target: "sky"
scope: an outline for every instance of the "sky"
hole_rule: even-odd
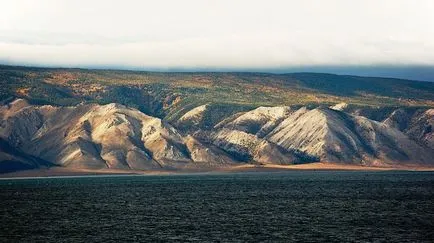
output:
[[[284,72],[294,70],[332,70],[350,72],[367,70],[374,74],[383,72],[390,76],[398,71],[416,76],[423,72],[426,77],[420,79],[434,78],[434,23],[432,15],[434,8],[434,0],[268,0],[181,0],[122,0],[0,0],[0,64],[64,67],[101,67],[155,70],[252,70]]]

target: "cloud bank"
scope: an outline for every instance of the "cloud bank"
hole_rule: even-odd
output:
[[[434,0],[411,1],[407,0],[326,0],[273,0],[265,1],[231,0],[137,1],[133,0],[117,1],[18,0],[3,2],[0,11],[0,58],[4,63],[75,67],[98,66],[116,66],[140,68],[261,68],[337,65],[434,65],[434,23],[431,16],[434,6]]]

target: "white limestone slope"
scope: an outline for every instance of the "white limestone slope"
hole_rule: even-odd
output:
[[[7,118],[1,121],[0,137],[27,153],[63,166],[78,168],[89,168],[96,169],[105,168],[128,169],[150,169],[167,168],[183,166],[187,163],[195,163],[196,156],[191,156],[191,149],[197,149],[199,145],[193,146],[186,146],[186,138],[182,136],[169,124],[159,119],[144,114],[137,110],[116,104],[100,105],[93,104],[74,107],[28,106],[18,108],[9,103],[9,107],[2,107],[2,115]],[[209,153],[210,159],[214,156],[211,151],[199,149],[202,159]],[[218,163],[229,163],[231,160],[222,160]]]
[[[196,125],[200,124],[208,107],[208,105],[206,104],[194,108],[186,113],[180,118],[178,122],[181,123],[188,123],[191,125]]]
[[[262,137],[274,128],[278,123],[291,114],[291,110],[290,107],[260,107],[248,112],[242,113],[238,113],[237,117],[230,120],[223,121],[216,125],[216,128],[223,128],[241,131],[248,133],[257,135],[258,137]]]
[[[326,108],[317,108],[312,110],[301,108],[295,111],[288,107],[263,107],[229,116],[211,129],[202,130],[199,126],[190,126],[184,135],[167,122],[119,104],[98,105],[94,104],[80,105],[73,107],[42,106],[30,105],[24,100],[17,100],[0,107],[0,139],[16,151],[23,152],[22,156],[17,155],[11,156],[7,150],[0,154],[7,159],[11,158],[24,163],[29,157],[32,166],[36,167],[40,160],[67,167],[93,169],[101,168],[146,170],[196,168],[215,168],[229,166],[237,163],[292,164],[312,162],[317,158],[324,161],[368,165],[419,164],[434,165],[434,142],[433,138],[434,114],[433,109],[426,109],[413,113],[397,110],[383,122],[374,121],[367,118],[348,114],[342,111]],[[183,116],[183,122],[201,122],[201,117],[207,110],[207,104],[194,109]]]
[[[404,163],[432,163],[433,151],[422,148],[400,131],[379,122],[373,121],[363,117],[353,116],[340,111],[333,110],[326,108],[320,108],[309,110],[302,108],[283,121],[272,131],[265,138],[285,148],[296,148],[307,153],[318,157],[323,161],[350,163],[356,163],[370,165],[382,165],[399,162]]]
[[[334,110],[341,111],[345,110],[348,106],[348,104],[344,102],[340,103],[339,103],[329,107],[330,109]]]
[[[301,158],[295,154],[256,136],[245,132],[244,131],[232,130],[224,128],[214,134],[213,139],[214,144],[241,160],[260,163],[263,164],[291,164],[303,162],[303,158]]]

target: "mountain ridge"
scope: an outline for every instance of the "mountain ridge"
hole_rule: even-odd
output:
[[[189,168],[222,168],[245,164],[268,164],[285,165],[316,162],[339,162],[345,164],[380,166],[415,164],[433,166],[434,150],[429,146],[432,142],[432,130],[423,129],[426,133],[421,137],[413,137],[421,141],[413,140],[403,132],[386,122],[379,122],[363,117],[324,107],[320,108],[262,107],[245,112],[237,113],[231,121],[217,124],[212,128],[205,126],[201,128],[200,121],[188,129],[188,119],[181,120],[174,127],[168,122],[145,114],[136,109],[113,103],[105,105],[87,104],[66,107],[45,105],[41,106],[32,105],[24,100],[17,99],[0,108],[1,125],[0,138],[8,143],[14,150],[23,152],[23,157],[28,155],[57,166],[79,169],[125,169],[150,171],[155,170],[183,170]],[[432,110],[428,109],[418,115],[431,115]],[[10,147],[3,147],[3,153],[7,154]],[[34,165],[34,168],[47,165]],[[199,113],[207,110],[201,108]],[[413,126],[421,126],[418,122]],[[433,121],[429,116],[427,121]],[[3,157],[0,161],[6,161]]]

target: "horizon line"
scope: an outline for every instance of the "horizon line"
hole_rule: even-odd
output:
[[[341,76],[348,76],[372,78],[379,78],[403,80],[422,82],[434,82],[434,65],[382,65],[306,65],[282,67],[247,68],[229,67],[168,67],[164,68],[152,67],[140,67],[116,65],[83,65],[71,66],[41,65],[29,63],[10,63],[0,61],[0,66],[9,67],[27,68],[48,69],[62,69],[98,71],[118,71],[152,73],[241,73],[264,74],[272,74],[279,75],[303,73],[326,74]],[[421,69],[429,72],[429,76],[433,79],[411,78],[401,77],[392,73],[388,75],[377,75],[357,73],[362,71],[371,72],[375,70],[393,70],[395,71],[409,69]]]

